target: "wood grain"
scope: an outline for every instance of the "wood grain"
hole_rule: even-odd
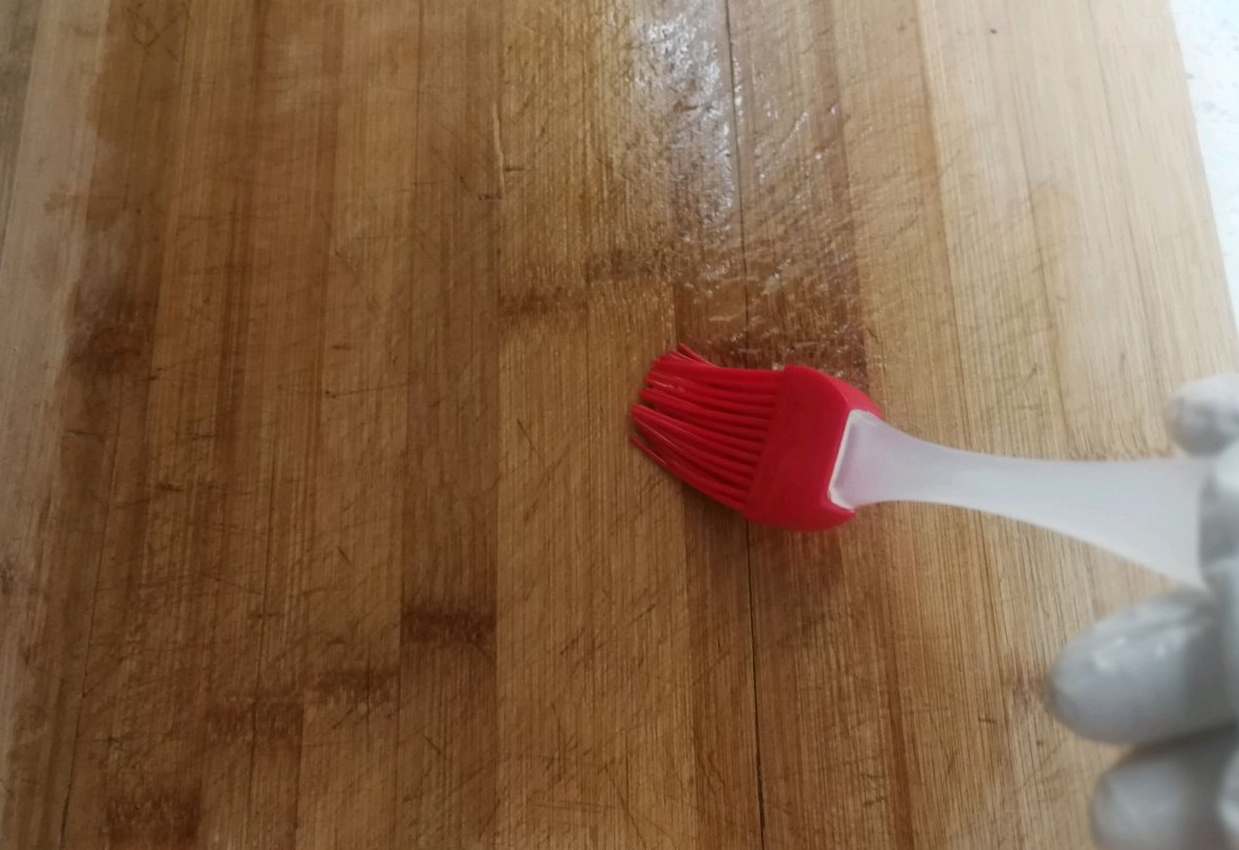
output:
[[[0,19],[0,674],[0,845],[17,848],[1087,847],[1087,790],[1111,753],[1068,737],[1040,705],[1040,678],[1059,647],[1090,620],[1159,586],[1083,547],[1001,521],[926,507],[879,507],[838,532],[806,538],[753,526],[666,479],[626,445],[626,410],[649,358],[680,339],[732,365],[812,364],[866,387],[900,425],[929,438],[993,452],[1119,458],[1165,451],[1159,404],[1180,381],[1236,365],[1235,338],[1172,25],[1164,0],[1118,11],[1101,2],[787,0],[776,12],[752,0],[258,2],[17,0]]]

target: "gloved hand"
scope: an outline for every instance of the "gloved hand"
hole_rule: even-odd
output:
[[[1208,850],[1239,847],[1239,743],[1235,727],[1239,698],[1239,375],[1222,375],[1187,385],[1171,403],[1168,415],[1174,438],[1188,452],[1216,457],[1202,505],[1201,568],[1210,592],[1180,589],[1103,620],[1065,649],[1049,676],[1048,701],[1053,713],[1077,734],[1099,741],[1136,745],[1136,749],[1099,780],[1092,803],[1093,837],[1105,850]]]

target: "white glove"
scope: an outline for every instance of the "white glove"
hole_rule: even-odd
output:
[[[1098,781],[1092,804],[1093,837],[1105,850],[1239,850],[1239,762],[1235,722],[1239,700],[1239,375],[1221,375],[1188,385],[1173,400],[1167,413],[1175,440],[1189,452],[1217,457],[1202,503],[1201,571],[1212,592],[1175,591],[1099,622],[1065,649],[1049,676],[1048,701],[1053,714],[1076,733],[1094,740],[1138,746]]]

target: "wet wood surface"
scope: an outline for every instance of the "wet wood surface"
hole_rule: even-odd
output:
[[[0,839],[5,848],[1084,848],[1086,792],[1111,753],[1069,738],[1041,707],[1041,678],[1059,646],[1094,617],[1157,589],[1132,569],[1043,533],[940,508],[879,507],[836,533],[800,537],[753,526],[671,483],[626,445],[626,411],[649,359],[679,339],[730,365],[817,365],[869,389],[894,422],[925,437],[981,450],[1081,458],[1126,457],[1167,450],[1159,405],[1179,381],[1233,366],[1237,351],[1174,32],[1164,1],[890,0],[583,0],[254,0],[10,0],[0,11]]]

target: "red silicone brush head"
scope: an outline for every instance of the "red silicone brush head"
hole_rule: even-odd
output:
[[[860,391],[833,377],[804,367],[790,366],[780,370],[754,370],[717,367],[683,346],[658,358],[649,370],[640,398],[643,403],[632,408],[633,419],[642,438],[633,442],[669,472],[712,498],[742,512],[751,520],[797,530],[818,530],[841,524],[855,513],[830,501],[829,488],[848,416],[856,409],[881,415],[872,401]]]

